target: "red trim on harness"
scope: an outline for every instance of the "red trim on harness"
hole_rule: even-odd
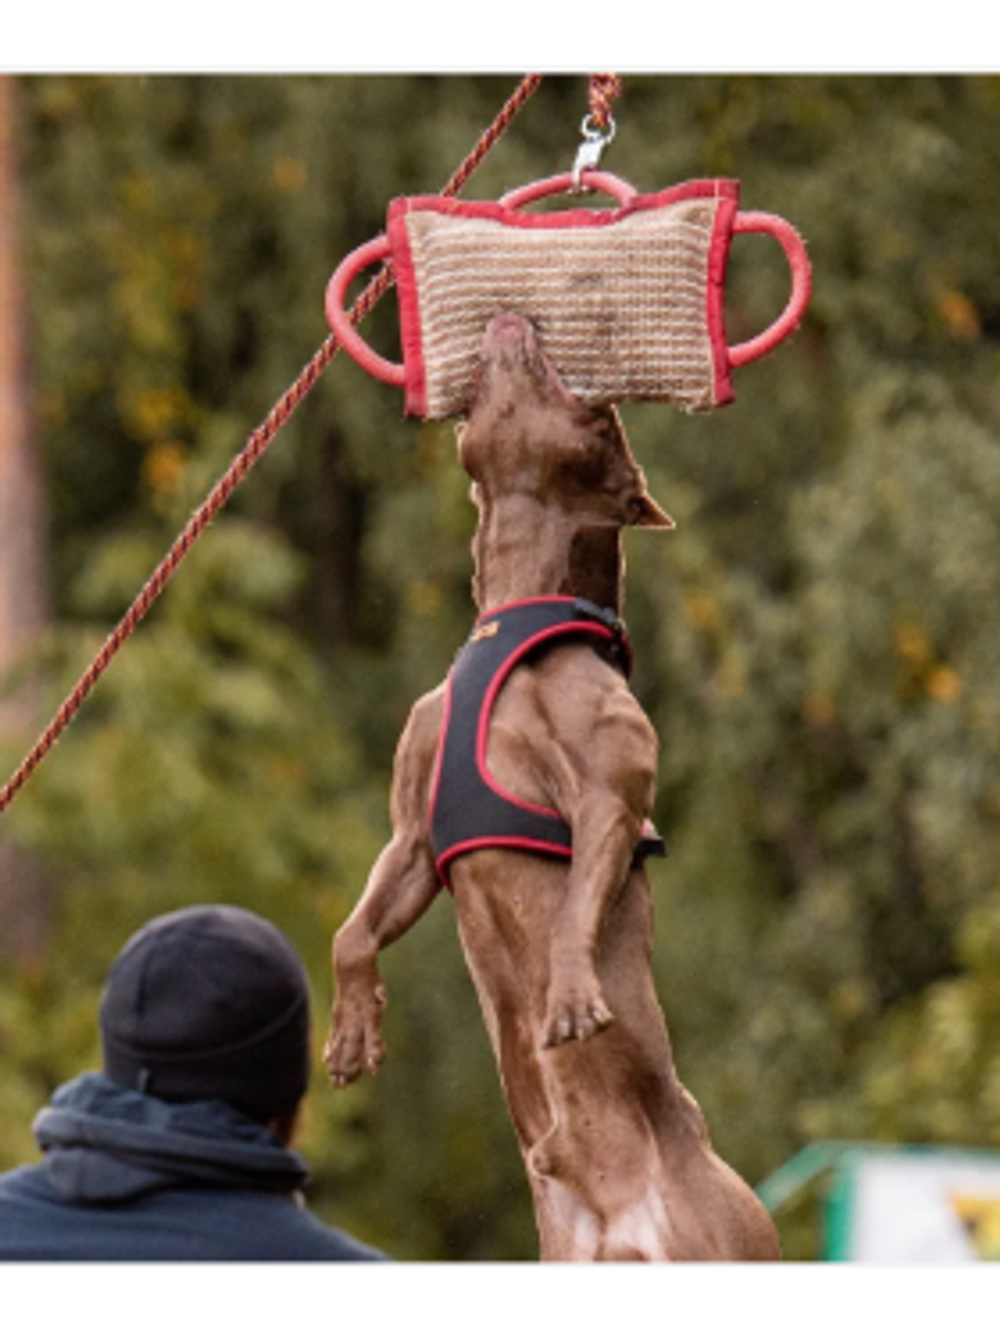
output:
[[[496,835],[468,839],[464,842],[456,843],[441,855],[436,862],[438,876],[445,885],[450,888],[450,882],[447,870],[452,860],[466,853],[477,850],[499,848],[532,852],[538,852],[567,859],[572,859],[572,848],[563,847],[555,843],[542,841],[526,837]]]

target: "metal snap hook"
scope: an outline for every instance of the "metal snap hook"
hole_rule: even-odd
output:
[[[609,114],[606,128],[602,129],[595,121],[592,115],[588,115],[582,120],[581,129],[583,140],[579,146],[572,170],[572,182],[571,193],[578,194],[586,192],[589,187],[585,186],[582,181],[582,176],[585,171],[596,169],[606,146],[613,140],[616,130],[615,120]]]

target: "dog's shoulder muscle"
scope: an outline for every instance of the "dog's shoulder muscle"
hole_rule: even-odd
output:
[[[397,828],[407,824],[424,829],[436,756],[444,712],[445,688],[443,684],[423,696],[413,705],[396,749],[390,800],[392,823]]]
[[[504,687],[497,702],[488,753],[491,768],[501,782],[509,781],[515,795],[553,805],[567,816],[583,796],[597,786],[621,793],[633,810],[646,816],[654,798],[659,741],[651,723],[622,675],[596,655],[590,646],[569,644],[554,649],[535,665],[516,671]]]

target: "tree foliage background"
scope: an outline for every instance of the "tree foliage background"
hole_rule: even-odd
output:
[[[1000,1146],[1000,631],[1000,279],[994,227],[1000,207],[1000,79],[984,76],[656,76],[627,76],[605,165],[645,191],[704,174],[738,177],[744,207],[781,213],[805,234],[814,268],[814,297],[802,330],[769,359],[736,373],[737,402],[705,417],[650,403],[623,408],[632,443],[678,532],[630,534],[627,614],[638,660],[635,685],[663,741],[657,817],[672,854],[655,867],[658,981],[683,1078],[703,1104],[718,1149],[755,1184],[807,1143],[824,1137]],[[393,747],[411,701],[440,678],[468,628],[472,514],[449,428],[403,420],[401,397],[340,356],[197,547],[50,757],[4,816],[3,833],[42,861],[58,904],[46,949],[5,963],[0,994],[0,1168],[35,1156],[29,1121],[57,1084],[97,1061],[95,1006],[106,968],[128,934],[156,912],[204,899],[239,901],[275,919],[304,953],[315,988],[317,1054],[330,996],[327,949],[387,831],[386,792]],[[499,76],[48,76],[17,80],[35,422],[49,493],[54,632],[24,667],[44,682],[41,727],[228,461],[325,338],[324,285],[341,257],[381,229],[390,197],[439,190],[515,84]],[[317,1071],[303,1146],[313,1165],[312,1206],[403,1259],[518,1259],[535,1255],[531,1209],[446,898],[387,955],[389,1060],[377,1080],[335,1095]],[[586,78],[548,77],[464,193],[484,198],[570,166],[586,105]],[[733,246],[726,312],[732,343],[763,327],[783,304],[786,276],[772,242],[747,236]],[[816,1256],[815,1223],[801,1207],[778,1217],[789,1257]],[[392,355],[396,312],[390,296],[366,324],[367,336]],[[11,771],[32,734],[2,747]]]

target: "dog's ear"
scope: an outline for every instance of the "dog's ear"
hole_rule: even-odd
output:
[[[640,494],[633,498],[629,504],[629,525],[664,530],[673,530],[676,526],[674,519],[663,510],[644,489]]]
[[[620,414],[616,406],[607,406],[595,410],[603,419],[606,428],[614,439],[616,448],[626,459],[635,479],[635,492],[628,497],[626,508],[628,525],[661,530],[673,530],[676,526],[675,521],[657,504],[648,491],[644,474],[634,459]]]

